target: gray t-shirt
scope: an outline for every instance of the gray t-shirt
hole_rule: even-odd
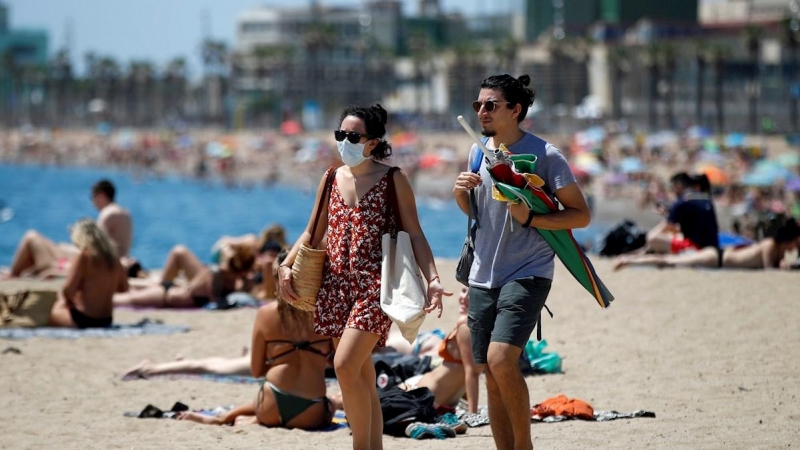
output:
[[[479,172],[483,181],[482,185],[475,189],[479,227],[476,234],[474,259],[469,278],[470,285],[485,288],[497,288],[519,278],[534,276],[552,279],[554,271],[554,251],[535,228],[525,228],[508,213],[507,204],[492,198],[492,183],[484,158]],[[507,148],[512,154],[533,154],[537,157],[535,173],[545,181],[543,190],[558,204],[552,193],[576,181],[565,158],[555,146],[529,133],[525,133],[521,139]],[[474,159],[478,145],[473,145],[470,154],[470,166]]]

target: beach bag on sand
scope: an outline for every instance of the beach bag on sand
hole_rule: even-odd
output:
[[[387,195],[387,223],[391,222],[389,218],[394,217],[395,222],[396,236],[389,232],[382,235],[381,309],[398,327],[403,337],[411,344],[415,339],[426,315],[424,308],[427,302],[426,289],[415,258],[409,234],[403,230],[402,221],[399,213],[396,194],[393,179],[393,173],[399,168],[393,167],[389,172]]]
[[[7,328],[31,328],[44,326],[48,325],[52,309],[57,299],[57,295],[56,291],[38,290],[31,291],[23,291],[11,294],[5,293],[0,293],[0,327]]]
[[[305,243],[301,244],[298,253],[292,266],[292,287],[299,297],[298,301],[289,303],[296,308],[305,311],[310,312],[315,310],[317,298],[322,281],[327,253],[327,249],[317,249],[317,244],[310,245]],[[331,166],[326,173],[325,185],[316,211],[311,233],[312,240],[315,234],[322,210],[330,192],[336,169]]]
[[[435,397],[431,390],[426,387],[419,388],[408,391],[403,390],[397,384],[385,389],[379,389],[378,394],[382,412],[384,424],[383,434],[399,437],[405,435],[405,429],[412,422],[434,423],[436,418],[436,410],[434,406]]]

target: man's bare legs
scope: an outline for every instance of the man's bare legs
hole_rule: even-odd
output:
[[[34,230],[29,230],[25,234],[19,244],[11,264],[10,273],[10,277],[17,277],[30,274],[35,275],[41,272],[57,268],[60,254],[57,245]]]
[[[521,349],[513,345],[496,342],[491,342],[488,349],[486,372],[490,424],[495,442],[498,449],[531,450],[533,448],[530,431],[530,402],[528,389],[518,365]]]
[[[675,266],[717,268],[719,264],[718,256],[718,249],[711,247],[707,247],[701,250],[672,255],[638,255],[622,256],[616,260],[613,268],[615,271],[630,266],[640,266],[671,267]]]
[[[193,279],[204,267],[198,258],[186,247],[182,245],[178,245],[173,247],[168,255],[164,265],[162,276],[162,281],[172,281],[183,271],[185,277],[189,280]]]
[[[353,438],[353,449],[358,450],[382,450],[383,419],[375,383],[376,373],[372,362],[371,353],[380,338],[380,336],[364,331],[349,328],[344,331],[342,338],[338,342],[334,340],[336,347],[334,365],[342,394],[344,408]]]

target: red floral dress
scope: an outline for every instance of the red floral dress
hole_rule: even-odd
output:
[[[353,209],[345,203],[338,188],[338,183],[334,180],[328,206],[327,257],[322,284],[316,303],[315,332],[322,335],[340,339],[345,328],[352,328],[369,332],[381,336],[377,346],[383,347],[392,324],[391,320],[380,308],[380,284],[382,261],[381,239],[387,228],[386,196],[388,173],[379,180],[359,201]]]

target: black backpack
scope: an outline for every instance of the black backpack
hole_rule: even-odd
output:
[[[623,220],[605,234],[600,241],[601,243],[599,253],[602,256],[617,256],[640,248],[644,246],[646,242],[646,233],[641,232],[637,225],[633,222],[629,220]]]
[[[436,418],[436,411],[434,405],[434,396],[431,390],[426,387],[405,391],[395,385],[388,388],[377,390],[382,410],[384,426],[383,433],[392,436],[405,436],[405,429],[411,423],[416,422],[433,423]]]

